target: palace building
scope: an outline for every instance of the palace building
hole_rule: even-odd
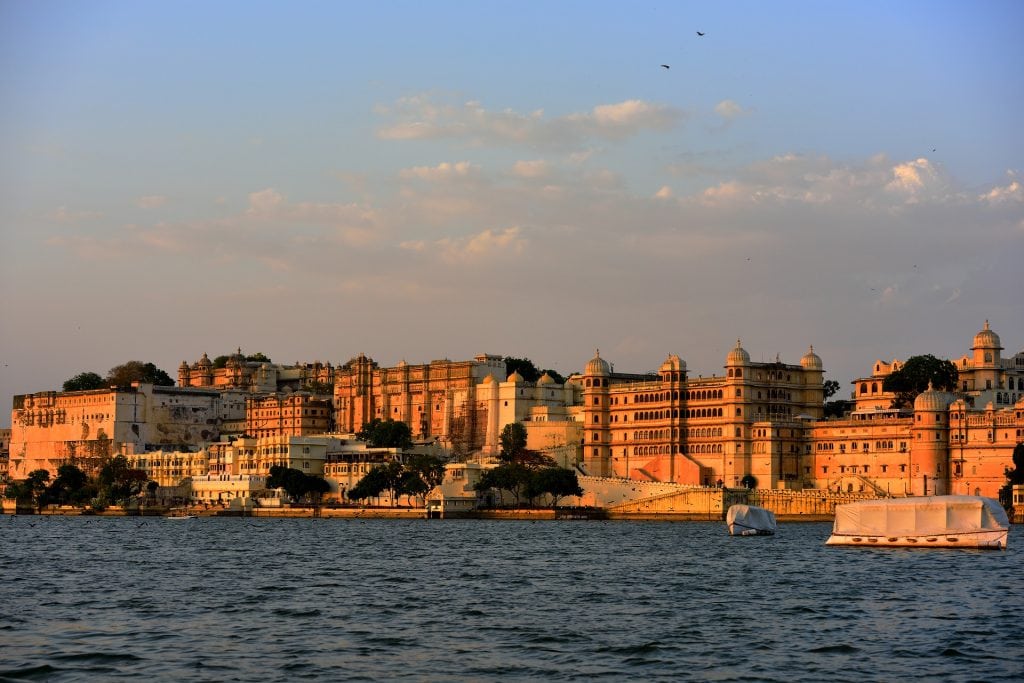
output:
[[[669,355],[655,376],[615,374],[599,353],[587,363],[583,376],[571,378],[583,384],[583,467],[590,475],[633,478],[704,486],[717,485],[739,486],[746,476],[755,476],[762,486],[776,487],[781,482],[798,478],[798,453],[789,454],[801,442],[800,424],[823,416],[823,372],[821,359],[810,349],[797,364],[753,362],[738,341],[727,357],[723,376],[689,378],[685,362],[676,355]],[[763,432],[771,428],[771,451],[778,461],[765,470],[754,455],[768,439]]]
[[[178,385],[182,387],[210,388],[223,391],[237,390],[261,394],[306,390],[315,393],[329,394],[334,381],[334,367],[329,363],[296,363],[290,366],[261,361],[248,361],[240,349],[236,353],[227,358],[222,367],[215,367],[205,352],[200,359],[191,365],[183,361],[178,369]]]
[[[854,381],[855,410],[841,419],[823,419],[823,364],[812,347],[797,364],[753,363],[739,343],[727,356],[723,375],[692,380],[682,359],[670,354],[655,376],[616,375],[598,353],[587,365],[584,373],[569,380],[583,383],[583,468],[591,475],[704,486],[715,485],[862,493],[883,496],[969,494],[997,497],[1016,446],[1024,442],[1024,351],[1004,360],[1000,339],[987,323],[974,338],[971,353],[953,361],[960,373],[956,394],[930,388],[916,397],[912,410],[892,408],[893,395],[881,390],[886,375],[902,367],[902,361],[875,362],[872,376]]]
[[[433,438],[450,445],[453,449],[471,452],[482,447],[486,432],[486,423],[477,403],[477,386],[488,377],[501,381],[505,379],[505,364],[500,356],[482,354],[469,361],[435,360],[428,364],[410,365],[402,361],[396,367],[383,368],[362,353],[335,370],[334,390],[336,430],[343,432],[357,432],[374,419],[400,421],[409,425],[414,439],[423,440]]]
[[[139,453],[155,450],[196,450],[219,438],[219,421],[222,414],[221,395],[216,391],[135,383],[128,387],[69,392],[43,392],[15,396],[13,401],[9,472],[12,480],[24,479],[32,470],[46,469],[54,475],[59,466],[66,463],[75,464],[87,471],[95,469],[104,459],[119,454]]]

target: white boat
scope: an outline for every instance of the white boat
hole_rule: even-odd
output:
[[[736,536],[771,535],[775,533],[777,526],[774,514],[770,511],[761,507],[742,504],[734,504],[727,510],[726,520],[730,535]]]
[[[169,520],[186,520],[197,519],[196,515],[184,514],[186,515],[167,515],[165,518]]]
[[[865,500],[837,506],[833,532],[825,545],[892,547],[941,547],[1006,549],[1009,522],[1006,512],[997,500],[979,496],[949,495],[890,499]]]

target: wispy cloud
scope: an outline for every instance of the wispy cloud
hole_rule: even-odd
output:
[[[419,166],[400,170],[400,177],[404,179],[416,179],[428,181],[438,181],[472,177],[479,172],[479,168],[466,161],[456,162],[457,163],[443,162],[433,167]]]
[[[732,120],[750,114],[750,110],[744,108],[732,99],[726,99],[719,102],[714,109],[715,113],[727,120]]]
[[[442,260],[451,264],[468,264],[492,259],[500,256],[515,256],[522,254],[528,242],[519,227],[514,226],[501,230],[487,229],[475,234],[459,237],[445,237],[430,243],[422,241],[409,241],[401,243],[403,249],[425,254],[435,254]]]
[[[539,148],[576,149],[585,147],[586,141],[594,139],[621,140],[647,130],[667,130],[685,121],[684,111],[668,105],[632,100],[595,106],[592,110],[559,117],[546,117],[542,109],[524,113],[508,109],[499,111],[489,110],[475,100],[458,105],[436,103],[428,95],[401,98],[393,106],[376,108],[377,114],[392,120],[377,130],[378,138],[393,140],[461,139],[475,145],[520,145]]]

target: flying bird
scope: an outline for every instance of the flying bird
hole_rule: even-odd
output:
[[[703,37],[705,34],[705,33],[700,31],[696,31],[696,35],[699,37]]]
[[[670,69],[670,66],[666,64],[661,64],[661,67],[665,69]]]

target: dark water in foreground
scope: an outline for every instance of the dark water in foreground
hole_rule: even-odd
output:
[[[1007,551],[841,549],[823,547],[829,524],[787,524],[776,537],[729,538],[722,523],[203,519],[191,520],[0,516],[0,680],[108,680],[122,678],[189,681],[358,680],[773,680],[777,681],[1020,680],[1024,677],[1024,540],[1014,527]]]

